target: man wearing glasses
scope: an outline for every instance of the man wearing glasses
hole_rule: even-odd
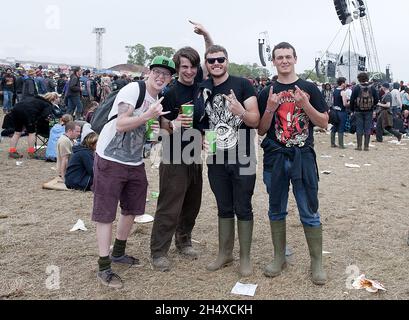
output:
[[[250,254],[253,226],[253,215],[251,201],[255,185],[256,176],[255,171],[255,159],[250,156],[255,156],[254,135],[252,128],[257,128],[259,121],[259,114],[255,89],[247,79],[231,76],[228,72],[228,54],[224,47],[215,44],[205,51],[205,64],[210,77],[201,85],[198,103],[203,103],[210,130],[216,131],[216,154],[208,156],[208,177],[211,188],[216,198],[218,209],[218,224],[219,252],[215,261],[207,266],[208,271],[215,271],[232,263],[235,229],[235,215],[237,220],[240,249],[240,264],[239,271],[242,276],[248,276],[252,274],[252,266],[250,260]]]
[[[198,256],[198,252],[192,247],[191,236],[195,221],[200,209],[202,193],[202,166],[200,162],[201,148],[201,135],[199,131],[190,129],[199,129],[198,117],[199,113],[193,106],[193,116],[182,113],[182,105],[192,104],[194,95],[197,91],[199,83],[203,81],[203,72],[200,66],[200,57],[198,52],[190,47],[183,47],[175,53],[173,58],[178,76],[178,80],[166,93],[162,103],[164,110],[171,112],[161,118],[161,127],[169,132],[169,136],[162,140],[163,148],[163,157],[159,169],[159,195],[151,237],[151,248],[152,264],[155,270],[164,271],[170,270],[170,262],[167,255],[172,241],[172,237],[175,236],[175,245],[181,255],[195,260]],[[191,22],[194,26],[194,31],[204,38],[206,49],[212,45],[211,37],[204,27],[197,23]],[[195,148],[189,152],[186,146],[194,144],[200,148]]]
[[[153,59],[145,86],[145,92],[140,92],[140,85],[136,82],[131,83],[120,90],[115,100],[108,118],[118,115],[116,119],[109,121],[103,128],[98,139],[94,164],[94,181],[93,185],[94,197],[92,220],[96,222],[96,229],[99,254],[97,277],[102,284],[110,287],[121,288],[123,284],[121,278],[111,270],[111,262],[137,266],[141,265],[138,259],[125,254],[126,243],[136,215],[144,215],[148,184],[143,159],[143,146],[145,142],[146,122],[151,119],[156,119],[165,114],[161,102],[163,98],[158,100],[158,95],[170,81],[175,69],[174,61],[166,57],[158,56]],[[110,249],[112,237],[112,224],[116,217],[118,202],[120,202],[121,212],[118,223],[116,237],[111,256]],[[144,98],[140,108],[134,109],[141,94]],[[159,128],[157,120],[155,130]]]

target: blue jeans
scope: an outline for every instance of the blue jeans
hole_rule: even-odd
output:
[[[218,209],[218,216],[222,218],[234,218],[237,214],[237,219],[243,221],[249,221],[253,220],[253,214],[251,201],[255,187],[256,175],[240,175],[240,164],[208,164],[208,175],[210,186],[216,198]]]
[[[356,120],[356,133],[357,135],[361,135],[365,134],[366,135],[370,135],[372,130],[372,116],[373,112],[372,111],[368,111],[366,112],[355,112]]]
[[[291,181],[293,186],[293,193],[296,200],[301,222],[304,226],[305,225],[312,227],[317,227],[321,225],[319,212],[312,212],[308,204],[306,192],[306,187],[300,179],[296,181]],[[269,204],[269,209],[268,213],[270,221],[277,221],[285,219],[288,213],[287,209],[288,203],[289,191],[290,177],[287,183],[287,188],[286,192],[283,192],[280,205],[281,207],[280,212],[272,212]],[[267,192],[270,196],[272,190],[271,185],[271,177],[272,173],[267,171],[263,171],[263,180],[267,188]],[[285,170],[290,171],[291,167],[291,161],[288,159],[285,164]]]
[[[75,110],[77,115],[82,116],[83,111],[83,107],[80,98],[80,96],[69,96],[68,98],[67,96],[68,104],[67,113],[73,115]]]
[[[345,131],[345,126],[347,119],[347,112],[345,111],[336,111],[338,116],[339,122],[338,124],[332,126],[331,131],[333,132],[344,133]]]
[[[10,91],[4,90],[3,93],[3,107],[4,111],[8,112],[9,111],[12,109],[13,93],[14,92]]]

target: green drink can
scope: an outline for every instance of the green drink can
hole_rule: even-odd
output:
[[[152,128],[151,129],[152,124],[154,124],[156,120],[154,119],[149,119],[146,123],[146,140],[149,141],[155,141],[156,139],[156,135]]]
[[[192,118],[193,118],[194,110],[194,105],[192,104],[184,104],[180,107],[182,107],[182,112],[183,114]],[[190,127],[193,127],[193,120],[190,124]]]
[[[207,141],[209,145],[209,148],[208,153],[211,154],[215,154],[216,152],[216,145],[217,135],[216,131],[212,130],[206,130],[205,133],[205,138]]]

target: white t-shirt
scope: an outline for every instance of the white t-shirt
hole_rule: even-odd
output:
[[[125,133],[118,132],[116,128],[117,118],[105,124],[99,136],[96,148],[96,152],[101,158],[123,164],[135,166],[141,165],[143,162],[143,146],[145,142],[145,133],[146,129],[144,124],[137,128]],[[108,119],[118,113],[118,105],[121,103],[131,104],[134,108],[139,96],[139,84],[136,82],[132,82],[121,89],[116,97],[110,113]],[[133,112],[133,116],[138,117],[149,108],[149,106],[157,100],[149,95],[148,91],[146,91],[142,106]]]

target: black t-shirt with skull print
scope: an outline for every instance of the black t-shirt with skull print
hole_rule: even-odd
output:
[[[328,107],[323,96],[315,84],[299,78],[296,82],[289,84],[282,84],[277,81],[273,84],[273,93],[285,92],[285,95],[275,113],[270,127],[267,133],[267,137],[280,144],[289,147],[296,146],[301,147],[309,145],[313,145],[313,129],[314,125],[301,107],[298,106],[290,93],[295,91],[295,84],[303,91],[309,95],[311,104],[317,111],[322,112],[328,111]],[[265,111],[271,85],[267,87],[259,94],[258,101],[260,116],[262,117]]]
[[[247,79],[233,76],[229,76],[227,80],[221,84],[212,88],[212,93],[209,100],[208,98],[205,108],[209,123],[209,128],[216,131],[217,135],[217,149],[225,151],[231,150],[240,144],[246,150],[246,154],[249,155],[249,148],[253,146],[254,144],[249,134],[249,128],[239,116],[232,114],[228,107],[229,102],[222,95],[229,95],[232,88],[238,101],[244,106],[244,101],[251,97],[256,95],[255,89]],[[243,129],[242,133],[239,133],[239,129]],[[212,81],[210,79],[206,81]]]

